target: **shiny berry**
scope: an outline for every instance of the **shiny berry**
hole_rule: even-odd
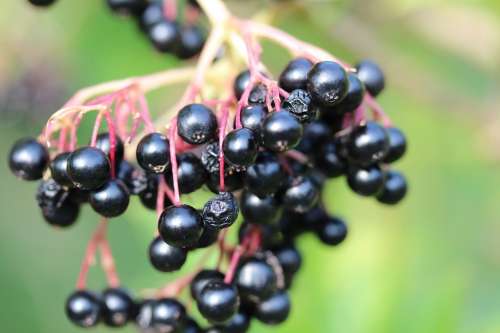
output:
[[[153,310],[155,302],[154,300],[148,299],[149,300],[144,300],[140,302],[137,306],[136,313],[135,322],[139,329],[145,332],[151,333],[155,332],[156,333],[153,329],[153,325],[152,320]]]
[[[10,150],[9,157],[9,165],[10,169],[15,176],[21,179],[31,181],[41,179],[46,168],[47,168],[49,161],[49,154],[45,146],[40,143],[36,140],[31,138],[25,138],[17,141]]]
[[[128,207],[130,199],[130,195],[128,190],[124,183],[121,180],[115,179],[108,182],[100,188],[91,192],[90,195],[90,206],[99,214],[108,218],[116,217],[122,215]]]
[[[156,209],[157,201],[158,186],[159,182],[159,176],[155,174],[146,174],[146,183],[144,188],[141,184],[142,190],[138,194],[139,198],[142,204],[147,208],[154,210]],[[164,198],[164,209],[172,204],[166,195]],[[144,181],[139,179],[137,180],[141,183]]]
[[[320,147],[318,151],[315,159],[317,166],[327,177],[331,178],[338,177],[344,174],[347,167],[347,163],[341,155],[338,148],[338,143],[334,140],[329,140]]]
[[[218,239],[219,234],[219,230],[207,227],[205,227],[195,247],[193,248],[189,248],[189,250],[199,249],[206,248],[214,244]]]
[[[260,135],[262,125],[266,116],[268,112],[266,106],[259,104],[255,104],[253,105],[249,105],[245,107],[241,110],[241,121],[242,127],[247,128],[253,131],[258,135]]]
[[[142,138],[137,147],[136,154],[137,161],[144,170],[155,173],[163,173],[170,164],[170,147],[168,139],[163,135],[159,133],[151,133]]]
[[[197,26],[190,25],[183,27],[180,31],[179,42],[175,52],[178,57],[182,59],[187,59],[191,58],[199,53],[203,47],[205,40],[204,34],[201,29]]]
[[[268,325],[276,325],[282,323],[287,319],[290,312],[290,301],[289,297],[287,293],[283,291],[279,291],[265,301],[261,302],[257,305],[255,310],[254,315],[258,320]]]
[[[353,167],[348,170],[347,175],[347,181],[350,188],[355,192],[360,195],[365,196],[372,196],[377,194],[383,189],[384,185],[385,176],[383,171],[377,166],[372,166],[367,168],[361,168]]]
[[[386,163],[392,163],[401,159],[404,155],[406,151],[407,143],[406,138],[403,132],[399,129],[394,127],[385,128],[389,139],[389,149],[383,161]]]
[[[212,332],[233,333],[246,333],[249,329],[251,322],[251,317],[247,314],[241,311],[237,312],[229,321],[221,325],[217,325]]]
[[[268,91],[267,87],[262,84],[256,84],[252,89],[248,97],[248,103],[251,105],[260,105],[265,104],[268,96]]]
[[[210,282],[215,280],[224,281],[224,274],[216,270],[210,270],[206,269],[199,271],[193,279],[190,285],[190,292],[193,299],[196,300],[199,298],[202,291],[205,286]]]
[[[206,228],[217,229],[221,229],[230,227],[236,220],[238,216],[239,210],[237,202],[234,196],[231,192],[221,192],[213,198],[208,201],[204,206],[202,214],[204,224]]]
[[[69,156],[67,163],[67,172],[74,185],[79,189],[90,190],[94,190],[104,185],[110,178],[111,169],[109,160],[104,152],[99,149],[92,147],[84,147],[76,150]]]
[[[309,210],[317,204],[319,197],[319,191],[312,181],[307,177],[297,177],[292,179],[287,186],[282,198],[284,207],[289,210],[301,213],[303,213]]]
[[[73,183],[69,177],[67,171],[67,162],[69,157],[71,153],[67,152],[58,155],[51,161],[49,166],[50,168],[52,178],[60,185],[68,187],[72,187]]]
[[[84,290],[79,290],[70,295],[66,302],[66,315],[72,322],[74,324],[81,327],[93,327],[101,320],[101,303],[98,297],[92,293]]]
[[[349,135],[346,145],[347,155],[350,160],[359,165],[364,166],[373,164],[382,160],[387,154],[389,147],[389,138],[384,127],[373,121],[369,121],[364,124],[355,127]]]
[[[140,24],[143,30],[147,31],[153,26],[163,20],[164,16],[163,6],[161,1],[154,1],[149,3],[147,7],[142,14],[140,20]]]
[[[287,67],[284,69],[279,78],[279,86],[285,90],[291,92],[296,89],[307,89],[307,76],[309,72],[313,65],[312,62],[305,58],[296,58],[288,63]]]
[[[98,135],[96,143],[96,147],[104,152],[108,157],[111,162],[111,139],[109,133],[103,133]],[[122,140],[117,136],[115,136],[114,141],[114,160],[117,165],[123,159],[124,153],[124,145]]]
[[[348,230],[346,225],[344,221],[337,217],[330,217],[325,223],[318,228],[317,233],[320,240],[325,244],[333,246],[340,244],[346,238]]]
[[[116,178],[120,180],[125,184],[131,195],[137,195],[141,192],[144,191],[147,186],[147,180],[146,173],[142,169],[138,169],[134,167],[131,163],[123,159],[118,166],[117,171]]]
[[[365,92],[365,89],[363,84],[356,74],[352,73],[348,73],[349,86],[347,94],[342,101],[330,110],[327,111],[334,112],[338,114],[344,114],[356,110],[361,104],[363,100]]]
[[[185,262],[187,257],[187,253],[185,249],[174,247],[170,245],[163,241],[160,237],[156,237],[151,243],[149,247],[149,258],[151,263],[158,271],[165,272],[171,272],[179,270],[183,266]]]
[[[349,83],[346,71],[340,64],[330,61],[325,61],[315,64],[308,74],[308,79],[307,88],[314,101],[322,105],[330,107],[337,104],[346,96],[349,87]]]
[[[380,67],[375,63],[369,60],[364,60],[359,63],[355,66],[357,71],[357,75],[364,84],[367,90],[371,95],[375,97],[381,93],[385,86],[385,78],[383,73]]]
[[[405,178],[403,174],[397,171],[392,170],[387,172],[386,177],[384,185],[381,191],[377,196],[378,201],[385,204],[394,205],[400,202],[405,196],[407,192],[407,183]]]
[[[102,306],[102,317],[104,322],[107,326],[114,327],[121,327],[126,325],[128,321],[132,319],[134,313],[135,305],[132,299],[128,293],[121,289],[112,288],[105,290],[102,294],[102,298],[101,302]]]
[[[303,136],[299,144],[295,149],[312,156],[318,152],[318,148],[322,147],[325,142],[332,136],[332,131],[326,122],[319,120],[315,120],[308,124],[304,125]]]
[[[158,230],[160,235],[165,242],[172,246],[184,248],[189,247],[195,247],[203,231],[203,223],[202,218],[198,211],[190,206],[186,205],[181,205],[179,206],[173,206],[169,207],[163,211],[159,219]]]
[[[313,121],[317,116],[317,108],[312,107],[312,103],[310,94],[305,90],[297,89],[292,91],[288,97],[284,100],[283,105],[283,109],[289,112],[293,115],[302,123],[307,123]]]
[[[44,7],[52,5],[57,0],[28,0],[31,4],[35,6]]]
[[[189,104],[181,109],[177,117],[177,127],[179,136],[188,143],[197,145],[205,143],[215,138],[217,127],[217,120],[212,110],[202,104]]]
[[[182,329],[182,333],[203,333],[205,332],[198,324],[195,320],[191,318],[188,318],[184,321]]]
[[[259,196],[266,196],[277,192],[277,191],[282,185],[286,178],[286,176],[276,155],[272,153],[262,152],[257,157],[255,163],[248,167],[244,178],[246,188],[251,192]]]
[[[264,121],[262,128],[263,145],[268,149],[277,152],[282,152],[294,148],[299,142],[302,136],[303,129],[302,126],[296,118],[290,113],[286,111],[279,111],[277,112],[273,112],[268,115]]]
[[[80,209],[78,204],[73,201],[70,193],[63,188],[56,182],[52,178],[41,182],[37,190],[36,199],[45,220],[51,225],[59,227],[67,227],[73,225],[76,221],[78,217]]]
[[[298,272],[302,264],[302,258],[300,253],[294,246],[288,245],[284,246],[274,250],[273,252],[279,262],[285,276],[285,279],[288,280],[296,273]]]
[[[277,289],[277,277],[275,272],[271,266],[263,260],[252,258],[242,263],[239,267],[235,276],[235,283],[238,289],[239,293],[243,300],[255,303],[269,298]]]
[[[246,88],[250,83],[250,73],[247,69],[246,71],[241,72],[236,78],[233,85],[233,90],[236,98],[239,100],[242,96]]]
[[[224,139],[223,144],[223,148],[225,159],[236,166],[248,166],[255,162],[258,151],[258,140],[253,131],[247,128],[240,128],[228,133]]]
[[[209,179],[207,183],[208,188],[214,193],[219,193],[223,191],[233,192],[243,188],[243,172],[233,170],[229,172],[225,172],[224,178],[225,180],[225,185],[224,189],[220,189],[220,176],[219,172],[210,174]]]
[[[149,37],[154,46],[158,51],[163,53],[170,52],[174,51],[178,44],[179,43],[180,33],[179,25],[175,22],[165,19],[164,19],[152,25],[149,29]]]
[[[153,304],[152,309],[151,323],[155,331],[160,332],[176,332],[181,329],[183,323],[186,318],[186,311],[184,306],[176,300],[171,298],[165,298],[156,300]]]
[[[213,323],[223,323],[230,319],[237,313],[239,305],[239,298],[238,293],[235,287],[220,280],[213,280],[205,285],[197,299],[197,305],[200,312],[207,320]]]
[[[178,183],[180,192],[185,194],[194,192],[203,186],[206,182],[208,178],[208,174],[203,165],[199,157],[192,153],[182,153],[177,156],[177,169]],[[166,175],[167,182],[172,185],[172,178],[171,171],[169,168]]]
[[[277,200],[274,196],[259,197],[256,195],[248,191],[244,191],[241,196],[240,203],[240,208],[243,216],[247,222],[257,224],[268,224],[275,223],[280,218],[281,212],[279,204]]]

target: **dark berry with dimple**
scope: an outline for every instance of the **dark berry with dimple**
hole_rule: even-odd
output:
[[[224,158],[232,164],[245,167],[254,163],[258,152],[258,139],[254,132],[247,128],[241,128],[232,131],[225,136],[223,143]]]
[[[255,163],[248,167],[244,179],[246,188],[251,192],[259,196],[266,196],[277,192],[285,180],[286,176],[282,168],[278,158],[274,153],[262,152],[257,157]]]
[[[215,138],[217,127],[217,120],[213,112],[209,108],[202,104],[198,104],[190,104],[182,108],[179,112],[177,118],[177,127],[179,136],[188,143],[197,145],[205,143]]]
[[[303,128],[299,121],[290,113],[286,111],[271,112],[266,118],[262,126],[262,131],[263,145],[269,150],[277,152],[282,152],[294,148],[299,142],[303,133]]]
[[[209,228],[210,227],[205,227],[195,247],[191,248],[188,248],[189,250],[200,249],[206,248],[214,244],[218,239],[219,233],[219,229]]]
[[[319,120],[315,120],[308,124],[305,124],[302,138],[299,144],[295,149],[302,152],[305,154],[313,156],[318,152],[318,148],[322,147],[325,142],[332,136],[332,131],[326,122]]]
[[[403,157],[406,151],[407,143],[406,138],[404,134],[400,129],[394,127],[390,127],[386,129],[389,141],[389,148],[387,153],[383,161],[386,163],[392,163],[397,161]]]
[[[289,296],[285,291],[279,291],[265,301],[259,303],[256,307],[254,313],[255,318],[264,323],[268,325],[277,325],[283,323],[287,319],[290,312],[291,306]]]
[[[283,272],[285,281],[285,285],[288,289],[292,282],[293,277],[297,273],[300,268],[302,264],[302,258],[300,253],[294,246],[288,245],[279,248],[272,251],[278,260]]]
[[[405,196],[407,192],[407,182],[403,174],[397,171],[391,170],[387,172],[385,182],[383,187],[381,191],[377,196],[377,200],[382,203],[390,205],[394,205],[400,202]]]
[[[203,165],[199,157],[190,152],[177,155],[177,169],[178,183],[180,192],[185,194],[194,192],[203,186],[206,182],[208,178],[208,174]],[[168,169],[165,176],[167,181],[172,188],[173,182],[171,170]]]
[[[151,243],[149,247],[149,259],[151,263],[158,271],[165,272],[172,272],[178,270],[182,267],[186,260],[187,254],[186,250],[176,247],[170,245],[163,241],[160,237],[156,237]]]
[[[236,220],[238,216],[239,210],[237,202],[234,196],[231,192],[221,192],[213,198],[208,201],[204,206],[202,215],[204,224],[206,228],[220,229],[227,228],[231,226]]]
[[[248,191],[244,191],[241,196],[240,203],[240,208],[243,216],[247,222],[258,224],[269,224],[277,222],[281,215],[281,211],[279,203],[275,196],[258,197],[258,196]]]
[[[145,186],[143,185],[144,179],[140,178],[136,180],[141,184],[140,186],[142,189],[138,194],[140,200],[143,205],[147,208],[154,210],[156,209],[159,180],[160,175],[152,174],[145,174]],[[164,209],[172,204],[166,195],[164,198]]]
[[[164,19],[152,25],[149,29],[149,37],[155,48],[160,52],[170,52],[174,51],[177,46],[179,42],[180,36],[180,30],[179,25],[175,22],[165,19]]]
[[[283,103],[283,109],[289,112],[295,116],[301,123],[307,123],[313,120],[317,117],[317,108],[311,107],[312,105],[311,95],[305,90],[297,89],[293,90]]]
[[[260,105],[265,104],[267,99],[268,91],[266,86],[262,84],[256,84],[252,89],[248,97],[248,103],[251,105],[255,104]]]
[[[197,299],[197,305],[200,312],[207,320],[213,323],[223,323],[230,319],[237,313],[239,305],[239,297],[236,288],[232,285],[219,280],[213,280],[208,282],[202,290]]]
[[[101,318],[101,303],[99,298],[92,293],[84,290],[78,290],[71,294],[67,300],[65,308],[67,317],[72,321],[72,323],[78,326],[86,328],[96,326]]]
[[[74,185],[78,188],[86,190],[94,190],[102,186],[110,179],[111,173],[111,169],[109,160],[104,152],[99,149],[92,147],[84,147],[76,150],[69,156],[67,164],[67,172]]]
[[[111,180],[102,187],[90,193],[90,206],[100,215],[110,218],[122,215],[128,207],[130,199],[130,195],[128,190],[124,183],[120,180],[117,179]]]
[[[349,83],[346,71],[340,64],[330,61],[324,61],[315,64],[308,74],[308,79],[307,88],[314,101],[322,105],[330,107],[334,106],[340,102],[346,95],[349,87]]]
[[[307,89],[307,76],[309,72],[313,65],[312,62],[305,58],[297,58],[290,61],[279,77],[279,86],[285,90],[291,92],[296,89]]]
[[[339,244],[344,241],[347,236],[348,231],[347,226],[343,220],[337,217],[330,217],[325,223],[318,228],[316,232],[319,238],[324,244],[334,246]]]
[[[170,333],[177,332],[182,328],[182,324],[186,318],[186,309],[180,302],[175,299],[169,298],[164,298],[154,301],[152,307],[151,324],[155,331],[160,332]]]
[[[182,248],[189,247],[195,247],[203,231],[203,223],[202,218],[198,211],[192,207],[187,205],[181,205],[179,206],[173,206],[169,207],[163,211],[159,219],[158,230],[160,235],[164,241],[173,246]]]
[[[160,133],[150,133],[142,138],[137,146],[136,155],[137,161],[144,170],[155,173],[162,173],[170,166],[170,145],[168,139]]]
[[[67,172],[67,162],[69,157],[71,153],[70,152],[66,152],[57,155],[50,163],[49,168],[50,166],[51,175],[54,180],[59,184],[63,186],[70,187],[74,186]]]
[[[241,72],[236,78],[233,85],[233,90],[236,97],[239,100],[242,96],[246,88],[250,82],[250,73],[247,69],[246,71]]]
[[[347,138],[346,147],[347,157],[353,162],[362,166],[366,166],[381,161],[387,154],[389,147],[389,138],[384,127],[373,121],[369,121],[364,124],[362,124],[354,128]]]
[[[102,317],[105,324],[111,327],[121,327],[126,325],[132,318],[134,314],[135,305],[130,295],[123,289],[112,288],[105,290],[102,294]]]
[[[385,86],[385,79],[384,74],[380,67],[377,64],[370,60],[364,60],[357,64],[355,67],[357,71],[357,75],[364,84],[367,90],[371,95],[375,97],[379,95],[383,90]]]
[[[214,173],[210,174],[207,182],[207,186],[212,192],[217,194],[222,191],[234,192],[243,188],[243,182],[244,172],[240,171],[233,170],[229,172],[225,172],[224,181],[225,179],[225,185],[224,189],[220,189],[220,177],[219,172]]]
[[[111,162],[111,138],[109,133],[102,133],[98,135],[96,143],[96,147],[104,152],[108,157]],[[124,146],[123,142],[119,137],[115,135],[114,140],[114,160],[117,165],[123,158],[124,154]]]
[[[245,107],[241,110],[241,121],[242,127],[250,129],[260,136],[262,125],[266,116],[268,112],[266,107],[261,104],[255,104],[253,105],[249,105]]]
[[[28,180],[29,181],[41,179],[45,170],[48,165],[50,157],[46,147],[33,138],[24,138],[15,142],[10,151],[9,156],[9,165],[10,169],[15,176],[24,180]]]
[[[240,264],[240,265],[235,276],[235,282],[242,300],[257,303],[270,297],[277,290],[277,277],[275,272],[269,264],[263,260],[255,258],[250,258]]]
[[[52,178],[41,182],[37,190],[36,199],[45,220],[51,225],[59,227],[69,227],[75,223],[78,217],[80,209],[79,204],[73,201],[70,193],[63,188],[56,182]]]
[[[190,285],[190,292],[193,299],[196,300],[200,297],[201,292],[206,285],[210,282],[214,280],[218,280],[220,281],[224,280],[224,274],[216,270],[205,269],[197,273],[193,279]]]
[[[321,145],[317,152],[315,160],[318,169],[320,169],[327,177],[331,178],[338,177],[344,174],[347,168],[347,163],[340,153],[338,146],[338,142],[335,140],[330,140]]]
[[[360,195],[365,196],[373,196],[379,193],[383,188],[385,179],[385,175],[383,171],[377,166],[371,166],[366,168],[351,167],[347,173],[347,181],[350,188],[355,192]]]
[[[181,28],[179,36],[179,41],[175,52],[178,57],[182,59],[187,59],[191,58],[199,53],[203,47],[205,40],[204,33],[198,26],[190,25]]]
[[[349,87],[346,95],[342,101],[327,112],[334,112],[338,114],[343,114],[347,113],[352,112],[358,108],[361,104],[363,100],[365,92],[365,89],[363,84],[356,74],[352,73],[348,74]]]
[[[303,213],[307,211],[313,207],[317,202],[319,198],[319,193],[318,189],[311,180],[307,177],[297,177],[290,180],[286,188],[282,197],[284,207],[289,210],[297,212]]]

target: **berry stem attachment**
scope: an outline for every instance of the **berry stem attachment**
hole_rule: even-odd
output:
[[[169,135],[170,147],[170,157],[172,176],[174,191],[174,199],[172,202],[175,206],[179,206],[181,204],[178,180],[178,170],[176,152],[176,147],[177,125],[177,117],[174,117],[170,123]]]

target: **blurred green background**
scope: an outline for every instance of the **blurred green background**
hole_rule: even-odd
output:
[[[267,328],[255,323],[252,332],[384,333],[395,332],[500,332],[500,2],[496,0],[399,0],[299,1],[299,6],[284,5],[275,23],[298,37],[316,44],[351,62],[366,57],[376,59],[387,72],[388,88],[379,100],[396,124],[406,131],[410,144],[409,154],[395,167],[407,173],[411,188],[410,196],[396,208],[381,207],[372,200],[357,197],[348,190],[343,179],[330,183],[325,194],[330,211],[346,217],[351,233],[343,245],[334,249],[324,247],[311,235],[298,242],[304,256],[304,265],[292,290],[293,308],[289,321],[278,328]],[[38,134],[48,116],[64,103],[78,88],[109,80],[147,73],[179,65],[173,58],[155,53],[130,20],[110,15],[102,0],[86,1],[63,0],[48,11],[37,10],[20,1],[1,1],[0,9],[0,155],[5,157],[12,142],[19,137]],[[36,184],[17,181],[8,171],[4,160],[0,165],[0,320],[2,332],[78,332],[64,317],[63,306],[66,297],[73,289],[86,242],[98,219],[88,208],[75,227],[64,232],[48,228],[39,215],[34,198]],[[146,214],[135,200],[127,215],[111,223],[110,236],[120,275],[125,285],[135,291],[148,287],[158,287],[172,277],[153,272],[146,258],[146,249],[155,228],[154,214]],[[166,88],[154,96],[156,110],[171,104],[182,90]],[[235,12],[248,13],[270,3],[255,0],[230,3]],[[276,73],[285,65],[281,52],[268,47],[265,58]],[[92,272],[91,287],[98,290],[104,286],[103,276],[96,268]],[[108,332],[104,327],[97,327],[95,332]],[[134,332],[132,325],[123,332]]]

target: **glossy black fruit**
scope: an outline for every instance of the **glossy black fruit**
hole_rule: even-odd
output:
[[[177,127],[179,136],[188,143],[197,145],[205,143],[215,138],[217,127],[217,120],[212,110],[202,104],[189,104],[181,109],[177,117]]]
[[[242,263],[239,267],[235,276],[235,283],[238,289],[240,296],[245,302],[249,301],[250,302],[257,303],[266,299],[273,295],[273,294],[277,289],[277,277],[275,272],[271,266],[263,260],[252,258]]]
[[[261,197],[276,193],[286,179],[286,175],[281,167],[278,157],[272,153],[263,152],[258,155],[254,164],[247,168],[244,180],[246,188],[251,192]]]
[[[67,317],[76,325],[82,327],[92,327],[98,324],[101,318],[101,304],[99,298],[94,294],[84,290],[79,290],[71,294],[67,300],[65,308]]]
[[[308,79],[307,88],[314,101],[324,106],[331,107],[339,103],[347,94],[349,87],[349,83],[346,71],[344,69],[340,64],[330,61],[324,61],[315,64],[308,74]]]
[[[159,175],[153,174],[146,174],[146,186],[141,185],[142,190],[138,194],[140,200],[143,205],[147,208],[152,210],[156,209],[157,202],[157,198],[159,179]],[[166,195],[164,198],[164,209],[172,205],[172,204]],[[141,183],[145,180],[139,179],[137,180]]]
[[[269,224],[277,222],[281,215],[281,211],[280,206],[275,196],[267,196],[262,198],[248,191],[244,191],[241,196],[240,203],[240,208],[243,216],[247,222],[257,224]]]
[[[373,166],[366,168],[360,168],[354,167],[350,168],[347,174],[347,181],[350,188],[355,192],[360,195],[365,196],[372,196],[377,194],[383,189],[385,178],[384,172],[377,166]]]
[[[80,189],[87,190],[94,190],[104,185],[110,178],[111,169],[109,160],[104,152],[99,149],[92,147],[85,147],[75,150],[69,157],[67,163],[67,172],[74,185],[75,186]]]
[[[49,165],[51,173],[52,178],[59,184],[63,186],[70,187],[74,186],[67,173],[67,162],[69,157],[71,153],[67,152],[56,155]]]
[[[386,163],[392,163],[401,159],[404,155],[406,151],[407,143],[406,138],[403,132],[399,128],[391,127],[386,129],[389,141],[389,149],[383,161]]]
[[[203,47],[205,40],[204,34],[202,30],[197,26],[190,25],[183,27],[180,31],[179,41],[175,52],[178,57],[182,59],[187,59],[191,58],[199,53]]]
[[[207,227],[205,227],[195,247],[193,248],[189,248],[189,250],[200,249],[208,247],[214,244],[218,239],[219,234],[219,230],[218,229],[214,229]]]
[[[316,162],[317,166],[327,177],[331,178],[338,177],[344,174],[347,168],[347,163],[340,153],[338,147],[338,143],[334,140],[329,140],[321,146],[316,156]]]
[[[224,139],[223,144],[223,148],[225,159],[236,166],[248,166],[255,162],[258,151],[258,139],[253,131],[247,128],[240,128],[228,133]]]
[[[268,112],[266,107],[261,104],[256,104],[252,105],[245,106],[241,111],[241,121],[242,127],[247,128],[253,131],[256,135],[260,136],[261,130],[262,125],[266,116]]]
[[[385,86],[385,78],[383,73],[381,69],[377,64],[372,61],[368,60],[364,60],[356,65],[357,75],[364,84],[367,90],[371,95],[375,97],[380,94],[383,90]]]
[[[307,177],[296,177],[291,180],[287,186],[282,198],[283,204],[286,209],[297,212],[302,213],[306,212],[316,205],[318,201],[319,197],[319,190],[311,180]]]
[[[182,333],[203,333],[205,332],[198,324],[194,319],[190,318],[189,318],[185,320],[183,324]]]
[[[9,165],[10,169],[15,176],[24,180],[28,180],[29,181],[41,179],[46,168],[47,168],[49,161],[49,154],[46,147],[33,138],[24,138],[15,142],[9,153]]]
[[[71,193],[62,188],[59,184],[52,179],[48,179],[41,182],[38,188],[36,198],[38,204],[42,212],[44,219],[51,225],[59,227],[68,227],[74,224],[78,217],[80,209],[79,204],[74,201],[71,195]]]
[[[317,108],[312,106],[312,102],[311,95],[305,90],[297,89],[293,90],[283,103],[283,109],[289,112],[295,116],[301,123],[307,123],[313,121],[317,116]]]
[[[303,137],[300,142],[296,149],[308,155],[313,156],[317,154],[319,149],[323,146],[324,143],[330,139],[332,135],[332,130],[325,121],[319,120],[315,120],[308,124],[304,125]]]
[[[178,270],[182,267],[185,262],[187,257],[187,253],[184,249],[172,246],[163,241],[160,237],[156,237],[152,242],[149,247],[149,258],[152,265],[158,270],[162,272],[172,272]]]
[[[258,320],[268,325],[276,325],[282,323],[287,319],[290,312],[290,308],[291,306],[289,297],[287,293],[283,291],[279,291],[272,296],[266,300],[262,302],[257,305],[255,310],[254,315]]]
[[[203,231],[203,223],[202,218],[198,211],[190,206],[186,205],[179,206],[173,206],[169,207],[163,211],[159,219],[158,229],[159,233],[163,240],[172,246],[183,248],[190,247],[195,247]]]
[[[364,124],[355,127],[349,135],[346,145],[347,155],[350,160],[359,165],[366,166],[381,161],[387,154],[389,147],[389,138],[384,127],[373,121],[369,121]]]
[[[198,157],[192,153],[182,153],[177,156],[178,174],[177,172],[179,188],[180,192],[185,194],[194,192],[203,186],[206,182],[208,178],[208,174],[203,165],[199,157]],[[168,183],[172,186],[172,178],[171,171],[167,170],[166,178]]]
[[[238,293],[235,287],[220,280],[213,280],[205,285],[197,299],[197,305],[200,312],[207,320],[213,323],[223,323],[229,320],[237,313],[239,305],[239,298]]]
[[[186,311],[183,305],[176,300],[171,298],[165,298],[157,300],[153,303],[152,310],[151,323],[155,331],[160,332],[178,332],[182,327],[183,322],[186,318]]]
[[[291,92],[296,89],[307,89],[307,76],[309,72],[313,65],[312,62],[305,58],[296,58],[288,63],[288,64],[281,74],[279,78],[279,86],[285,90]]]
[[[272,251],[278,260],[283,271],[285,282],[286,287],[290,287],[293,277],[299,270],[302,264],[302,259],[301,255],[297,249],[293,246],[289,245],[284,246],[279,248]]]
[[[323,225],[318,228],[317,234],[321,241],[325,244],[333,246],[340,244],[346,238],[348,230],[346,225],[344,221],[337,217],[330,217]]]
[[[173,52],[177,46],[179,42],[180,36],[180,30],[179,25],[175,22],[165,19],[164,19],[152,25],[149,29],[149,37],[155,48],[160,52],[166,53],[167,52]]]
[[[267,87],[262,84],[258,84],[254,86],[250,92],[248,99],[248,103],[251,105],[260,105],[265,104],[268,96],[268,91]]]
[[[277,152],[282,152],[294,148],[299,142],[302,136],[303,130],[302,126],[296,118],[290,113],[286,111],[271,112],[266,118],[262,126],[262,131],[263,145],[268,149]]]
[[[163,20],[164,16],[163,6],[161,1],[152,1],[147,7],[142,14],[140,20],[140,25],[143,30],[147,31],[153,26]]]
[[[247,86],[249,85],[250,81],[250,73],[248,70],[241,72],[236,78],[233,85],[233,89],[235,96],[238,100],[241,98]]]
[[[96,143],[96,147],[104,152],[108,157],[110,161],[112,160],[111,155],[111,139],[109,133],[103,133],[98,135]],[[115,136],[114,141],[114,160],[117,166],[123,159],[124,153],[124,145],[122,140],[117,136]]]
[[[101,298],[102,310],[102,317],[105,324],[111,327],[120,327],[124,326],[133,318],[135,305],[130,295],[122,289],[111,288],[104,291]]]
[[[356,110],[361,104],[363,100],[365,92],[365,88],[363,84],[356,74],[352,73],[348,74],[349,87],[346,95],[343,100],[328,112],[335,112],[338,114],[344,114]]]
[[[224,274],[216,270],[210,270],[206,269],[201,271],[195,276],[190,285],[190,289],[191,295],[194,300],[198,299],[204,287],[210,282],[215,280],[224,281]]]
[[[405,196],[407,192],[407,183],[405,178],[403,174],[397,171],[392,170],[387,172],[386,177],[384,185],[381,191],[377,196],[377,200],[382,203],[392,205],[399,203]]]
[[[206,228],[216,229],[218,230],[230,227],[236,220],[238,216],[239,210],[238,204],[234,196],[231,192],[221,192],[213,198],[208,201],[204,206],[202,214],[204,224]]]
[[[228,322],[222,325],[218,325],[214,328],[213,328],[212,332],[233,333],[246,333],[249,329],[251,322],[251,317],[247,314],[241,311],[237,312]]]
[[[121,180],[115,179],[108,182],[100,188],[90,193],[90,205],[100,215],[110,218],[122,215],[128,207],[130,199],[130,195],[128,189]]]
[[[159,133],[150,133],[141,139],[137,147],[136,154],[137,161],[142,168],[146,171],[159,174],[164,172],[170,166],[170,147],[168,139],[163,135]]]

